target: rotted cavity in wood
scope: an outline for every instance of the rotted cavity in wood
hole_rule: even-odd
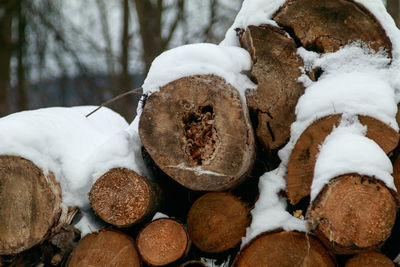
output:
[[[217,146],[218,140],[217,132],[214,126],[214,120],[215,116],[213,107],[210,104],[205,106],[201,106],[196,110],[192,110],[188,112],[183,115],[184,133],[184,150],[188,157],[192,162],[194,166],[200,166],[211,159],[214,153]]]

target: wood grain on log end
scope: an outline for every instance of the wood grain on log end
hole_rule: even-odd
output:
[[[159,204],[159,197],[160,193],[157,187],[154,183],[130,170],[122,168],[116,168],[110,170],[100,177],[92,187],[89,196],[91,205],[95,213],[106,222],[118,227],[129,227],[134,224],[142,221],[155,213]]]
[[[68,267],[97,266],[126,266],[139,267],[142,265],[133,239],[127,235],[113,230],[103,230],[98,233],[94,233],[87,235],[82,239],[79,242],[71,254],[67,264]]]
[[[28,249],[37,244],[42,242],[57,222],[61,212],[61,188],[59,184],[52,173],[45,175],[42,170],[30,161],[20,157],[14,156],[0,156],[0,255],[5,254],[15,254]]]
[[[269,233],[261,234],[244,247],[235,259],[233,266],[238,267],[268,266],[272,267],[293,266],[324,267],[334,267],[335,265],[333,260],[329,253],[317,239],[305,233],[293,232],[287,232],[283,231],[281,232]]]
[[[377,52],[383,48],[391,58],[392,50],[392,45],[380,23],[371,12],[362,5],[351,0],[327,0],[323,1],[317,0],[288,0],[276,13],[273,18],[279,25],[293,32],[296,37],[306,49],[324,53],[337,51],[340,48],[351,42],[360,40],[366,43]]]
[[[169,176],[187,188],[194,190],[218,191],[233,188],[243,181],[248,175],[254,163],[255,151],[254,137],[247,109],[240,96],[239,92],[222,78],[212,75],[187,76],[163,86],[158,92],[149,95],[140,118],[139,127],[139,132],[142,143],[156,164]]]
[[[388,258],[384,255],[380,253],[372,251],[370,252],[366,252],[358,254],[346,262],[346,263],[345,267],[395,267],[394,263]]]
[[[179,266],[181,267],[206,267],[206,266],[203,262],[195,260],[191,260],[193,261],[189,261],[184,263]]]
[[[174,262],[186,256],[190,248],[190,239],[184,226],[176,220],[168,218],[162,218],[151,222],[142,229],[137,237],[137,244],[139,252],[145,262],[152,266],[163,266]]]
[[[250,222],[249,209],[246,204],[231,193],[208,193],[197,199],[190,209],[188,216],[187,223],[189,235],[192,241],[200,250],[211,253],[219,253],[234,248],[240,242],[242,237],[245,236],[246,229]]]
[[[270,25],[263,26],[248,26],[240,40],[242,47],[248,50],[252,57],[253,65],[251,73],[253,80],[257,82],[258,86],[256,90],[248,90],[246,93],[247,103],[250,110],[257,119],[256,126],[256,134],[259,140],[264,144],[267,149],[276,149],[282,147],[289,140],[290,134],[290,126],[295,120],[295,107],[299,98],[304,92],[304,85],[297,80],[302,74],[300,68],[304,64],[302,59],[297,54],[297,49],[294,40],[287,36],[285,32],[278,28]]]
[[[288,198],[291,204],[296,204],[303,198],[310,194],[311,186],[313,179],[314,169],[316,161],[316,157],[319,152],[319,148],[325,139],[332,131],[334,127],[339,125],[341,117],[339,113],[338,115],[332,115],[319,119],[309,126],[302,134],[295,145],[289,160],[287,180],[287,192]],[[358,116],[360,123],[367,126],[367,137],[375,141],[382,149],[387,154],[395,149],[399,140],[399,134],[393,129],[384,123],[369,116]]]
[[[306,216],[308,227],[311,230],[329,247],[337,254],[351,254],[367,250],[374,250],[381,246],[390,235],[395,222],[397,210],[397,198],[396,193],[386,187],[383,182],[371,177],[354,174],[346,174],[333,179],[324,188],[310,205]]]

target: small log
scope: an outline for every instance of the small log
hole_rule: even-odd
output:
[[[195,260],[191,260],[193,261],[189,261],[184,263],[179,266],[181,267],[206,267],[206,266],[203,262]]]
[[[256,135],[261,142],[268,150],[280,148],[290,139],[290,126],[295,120],[295,107],[299,98],[304,92],[304,85],[297,80],[302,75],[300,67],[304,65],[303,61],[297,53],[296,44],[284,31],[276,27],[268,25],[263,26],[249,26],[242,35],[240,39],[242,47],[248,50],[252,57],[253,65],[251,73],[252,78],[258,85],[256,90],[247,90],[246,95],[247,102],[250,112],[254,115],[256,127]]]
[[[294,34],[305,49],[323,53],[336,51],[340,48],[351,42],[360,40],[366,43],[377,52],[383,47],[391,58],[392,51],[392,45],[380,23],[371,12],[362,5],[352,0],[289,0],[274,14],[273,18],[278,24]]]
[[[61,187],[51,172],[46,176],[42,170],[33,163],[23,158],[15,156],[0,156],[0,255],[6,255],[19,253],[32,247],[37,244],[43,242],[57,222],[61,213]]]
[[[234,267],[270,266],[270,267],[295,266],[326,267],[332,267],[336,265],[328,252],[319,241],[312,236],[305,233],[295,232],[290,232],[280,231],[282,232],[264,233],[258,236],[251,241],[243,248],[237,256],[233,264]]]
[[[331,248],[337,254],[352,254],[367,250],[375,250],[381,246],[390,235],[395,222],[397,210],[398,198],[397,193],[387,188],[381,181],[371,177],[354,174],[347,174],[332,179],[328,185],[326,185],[309,207],[306,216],[308,227],[326,246]]]
[[[247,109],[237,90],[223,79],[213,75],[188,76],[172,82],[149,96],[146,102],[141,115],[139,125],[139,132],[142,143],[156,164],[173,179],[189,189],[215,191],[233,188],[244,180],[251,170],[254,162],[255,152],[254,137]]]
[[[136,248],[134,240],[128,235],[112,230],[103,230],[98,233],[94,233],[87,235],[82,239],[79,242],[71,254],[67,264],[68,267],[94,266],[124,266],[141,267],[141,261]]]
[[[98,179],[92,187],[89,196],[90,203],[95,213],[103,220],[108,223],[118,227],[129,227],[144,220],[155,214],[160,203],[160,190],[156,184],[145,177],[139,175],[133,171],[123,168],[114,168],[107,172]]]
[[[291,204],[295,205],[303,198],[309,195],[313,178],[314,168],[316,161],[316,157],[319,152],[319,147],[325,139],[332,131],[334,127],[339,125],[341,117],[339,113],[338,115],[332,115],[319,119],[309,126],[302,134],[295,145],[289,160],[287,180],[287,195]],[[380,121],[368,116],[358,116],[360,123],[367,126],[367,137],[375,141],[382,149],[387,154],[395,149],[399,140],[399,134],[393,129]]]
[[[194,244],[202,251],[210,253],[218,253],[226,251],[235,247],[240,242],[242,237],[246,235],[246,229],[250,222],[249,209],[246,204],[231,193],[208,193],[196,200],[189,212],[187,222],[189,236]]]
[[[151,222],[141,230],[137,237],[137,242],[138,250],[144,261],[151,266],[163,266],[177,261],[186,256],[190,248],[190,239],[184,226],[179,222],[170,218],[161,218]]]
[[[367,252],[358,254],[346,262],[346,263],[345,267],[395,267],[394,263],[388,258],[384,255],[380,253],[372,251],[371,252]]]

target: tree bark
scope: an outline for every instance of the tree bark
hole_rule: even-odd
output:
[[[153,182],[144,177],[140,176],[133,171],[126,169],[116,168],[110,170],[100,177],[92,187],[89,196],[90,203],[95,213],[103,220],[108,223],[118,227],[129,227],[153,216],[156,212],[159,206],[161,193],[157,185]]]
[[[316,161],[316,157],[319,152],[319,147],[331,132],[335,126],[338,126],[341,118],[340,114],[336,115],[331,115],[318,120],[309,126],[302,134],[295,145],[289,160],[286,191],[291,204],[296,204],[303,198],[310,194],[311,186],[313,180],[314,168]],[[399,135],[395,130],[383,123],[371,117],[365,116],[358,116],[361,123],[367,127],[367,137],[375,141],[382,149],[387,154],[395,149],[399,140]]]
[[[290,126],[295,120],[295,108],[298,100],[304,92],[304,86],[297,80],[302,74],[300,68],[303,64],[303,60],[298,56],[295,41],[287,36],[285,32],[278,28],[270,25],[260,26],[249,26],[242,35],[240,39],[241,45],[248,50],[252,57],[253,65],[251,73],[252,78],[258,85],[256,90],[250,90],[246,92],[247,103],[250,111],[256,119],[253,123],[256,125],[256,133],[258,138],[267,149],[277,149],[286,144],[290,137]]]
[[[324,244],[337,254],[352,254],[369,250],[375,250],[381,246],[390,235],[395,222],[398,205],[398,197],[397,193],[387,188],[381,181],[371,177],[354,174],[347,174],[332,179],[328,185],[326,185],[309,207],[306,218],[308,226]]]
[[[295,232],[287,232],[283,231],[279,232],[274,232],[267,232],[258,236],[248,243],[238,254],[233,264],[234,267],[268,266],[274,267],[287,266],[327,267],[328,266],[332,267],[336,265],[328,252],[317,239],[312,236],[305,233]]]
[[[210,253],[218,253],[226,251],[233,248],[240,243],[241,239],[246,233],[246,229],[250,223],[250,218],[249,209],[245,203],[230,193],[209,193],[196,200],[189,212],[187,222],[189,235],[193,243],[202,251]]]
[[[141,261],[136,248],[134,240],[129,236],[113,230],[104,230],[97,233],[93,233],[85,236],[77,245],[71,254],[67,264],[68,267],[95,266],[124,266],[141,267]]]
[[[144,106],[139,125],[139,132],[141,140],[145,148],[158,167],[176,181],[189,189],[215,191],[233,188],[242,182],[248,175],[252,168],[255,156],[254,139],[252,129],[246,107],[242,102],[238,91],[223,79],[213,75],[202,75],[186,77],[172,82],[162,87],[159,92],[155,92],[149,96]]]
[[[0,156],[0,243],[0,255],[5,254],[15,254],[28,249],[43,241],[58,221],[61,211],[61,190],[60,186],[51,172],[46,176],[36,165],[25,159],[14,156]]]
[[[141,230],[137,237],[137,242],[138,250],[144,261],[151,266],[161,266],[173,263],[186,256],[190,248],[190,239],[184,226],[176,220],[168,218],[162,218],[151,222]]]
[[[350,42],[352,42],[360,40],[368,44],[377,52],[383,47],[391,58],[392,55],[392,45],[380,23],[368,9],[354,1],[344,0],[328,0],[324,1],[316,0],[289,0],[274,14],[273,18],[277,23],[295,36],[305,49],[323,53],[336,51]]]
[[[367,252],[358,254],[346,262],[346,263],[345,267],[395,267],[394,263],[388,258],[384,255],[380,253],[371,251],[372,252]]]

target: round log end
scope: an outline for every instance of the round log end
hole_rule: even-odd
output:
[[[118,227],[128,227],[142,220],[149,215],[149,213],[152,208],[152,204],[155,200],[152,191],[152,187],[145,177],[141,177],[133,171],[121,168],[116,168],[107,172],[98,179],[92,187],[89,196],[90,203],[95,213],[106,222]]]
[[[94,233],[87,235],[82,239],[79,242],[71,254],[67,264],[68,267],[95,266],[125,266],[140,267],[141,263],[140,258],[136,249],[134,240],[127,235],[113,230],[103,230],[98,233]]]
[[[49,232],[58,220],[61,212],[61,187],[51,172],[46,176],[43,171],[30,161],[20,157],[14,156],[0,156],[0,255],[6,254],[15,254],[28,249],[37,244],[43,241]]]
[[[190,209],[187,220],[188,232],[192,241],[200,250],[211,253],[219,253],[235,247],[246,233],[246,229],[250,222],[249,213],[249,208],[239,199],[230,193],[208,193],[197,199]]]
[[[346,263],[345,267],[395,267],[394,263],[388,258],[384,255],[380,253],[371,251],[372,252],[367,252],[358,254],[346,262]]]
[[[305,233],[293,232],[283,232],[267,233],[261,234],[244,247],[235,259],[233,266],[238,267],[269,266],[273,267],[290,266],[331,267],[336,266],[330,255],[320,242],[313,237]]]
[[[190,247],[190,241],[186,230],[183,225],[174,219],[166,218],[162,218],[151,222],[141,230],[137,238],[137,243],[139,252],[145,262],[152,266],[163,266],[174,262],[180,259],[186,255]]]
[[[313,231],[321,240],[337,254],[351,254],[365,250],[372,250],[376,249],[385,242],[390,235],[396,219],[397,207],[396,199],[390,190],[380,181],[371,177],[354,174],[346,174],[333,179],[324,188],[310,206],[306,216],[309,229]]]
[[[253,133],[246,106],[242,101],[238,91],[223,79],[213,75],[183,77],[164,86],[159,91],[152,94],[147,99],[140,118],[139,127],[139,135],[144,146],[157,165],[172,178],[189,189],[196,190],[216,191],[233,188],[245,179],[253,166],[255,153]]]

